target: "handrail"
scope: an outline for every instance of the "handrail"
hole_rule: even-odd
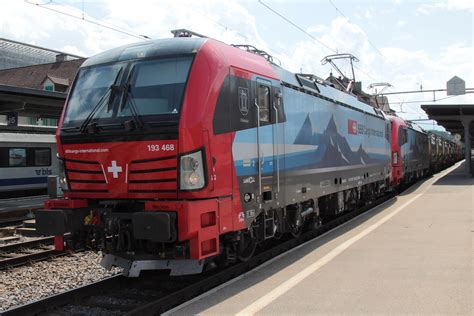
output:
[[[278,108],[277,108],[274,103],[273,108],[274,109],[276,116],[275,114],[276,120],[276,138],[275,136],[276,142],[276,151],[277,179],[277,191],[279,194],[280,190],[280,177],[279,158],[279,141],[278,115]],[[280,102],[280,98],[278,98],[278,105]]]
[[[257,110],[257,147],[258,163],[258,167],[259,187],[259,199],[263,198],[262,197],[262,186],[261,182],[262,180],[261,167],[261,163],[260,144],[260,108],[258,104],[256,98],[254,104],[256,106]]]

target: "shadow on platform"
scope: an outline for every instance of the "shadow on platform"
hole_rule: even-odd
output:
[[[237,282],[230,286],[225,287],[225,290],[219,290],[219,301],[211,300],[208,302],[202,299],[199,304],[193,305],[191,314],[198,314],[204,312],[218,303],[223,302],[256,285],[271,277],[277,273],[285,269],[290,265],[298,260],[302,259],[316,250],[341,236],[356,228],[393,205],[397,202],[397,197],[395,197],[381,204],[374,209],[362,214],[343,225],[337,227],[304,244],[304,245],[281,257],[279,260],[273,261],[264,268],[261,268],[258,273],[252,272],[251,277],[245,279],[241,282]],[[182,315],[179,310],[171,315]]]
[[[474,183],[474,178],[470,175],[467,174],[466,169],[466,162],[461,163],[458,167],[447,174],[432,184],[435,185],[458,185],[462,186],[469,185],[473,185]]]

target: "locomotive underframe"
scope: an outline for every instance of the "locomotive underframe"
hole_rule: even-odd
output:
[[[205,247],[208,239],[199,240],[196,236],[186,239],[180,239],[180,235],[185,236],[184,232],[179,230],[178,221],[182,220],[183,213],[171,210],[144,210],[147,203],[126,203],[118,201],[107,201],[107,205],[98,204],[76,209],[57,209],[39,210],[36,214],[40,224],[37,229],[40,233],[59,235],[70,233],[67,243],[73,249],[89,248],[102,251],[104,255],[101,265],[109,269],[114,266],[123,267],[125,276],[136,277],[144,270],[171,270],[170,275],[180,275],[201,273],[207,263],[224,264],[248,260],[253,254],[257,245],[271,238],[278,239],[281,235],[290,233],[297,238],[306,229],[314,229],[342,213],[356,208],[361,205],[369,203],[388,189],[388,178],[382,180],[326,195],[315,199],[310,199],[278,208],[273,208],[261,211],[247,229],[218,235],[219,240],[214,242],[214,247],[210,244],[199,254],[193,253],[193,242]],[[207,219],[207,224],[214,224]]]

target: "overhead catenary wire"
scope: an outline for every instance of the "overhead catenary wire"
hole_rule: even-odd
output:
[[[429,100],[431,101],[425,100],[417,100],[402,102],[393,102],[390,104],[402,104],[417,103],[421,103],[426,102],[424,103],[430,102],[434,102],[443,100],[451,98],[457,96],[455,95],[451,95],[441,98],[436,99],[438,100]]]
[[[249,40],[248,36],[233,29],[222,23],[218,21],[213,18],[209,17],[208,15],[203,12],[199,10],[195,10],[196,12],[200,14],[207,19],[217,25],[221,27],[227,31],[231,31],[247,40]]]
[[[300,26],[296,23],[292,21],[281,13],[277,11],[261,0],[258,0],[259,3],[266,8],[297,29],[321,45],[326,49],[332,52],[333,53],[338,53],[338,49],[337,48],[333,48],[328,45],[311,34],[305,30]],[[369,78],[375,81],[377,81],[374,77],[370,75],[366,72],[360,68],[355,65],[354,64],[354,68],[355,68],[363,74]]]
[[[64,7],[63,5],[51,0],[46,3],[41,3],[33,2],[30,0],[25,0],[25,3],[32,4],[30,5],[35,5],[40,8],[55,12],[63,15],[83,21],[91,24],[111,30],[119,33],[137,38],[142,40],[151,39],[149,36],[139,34],[130,32],[131,31],[124,30],[117,26],[112,24],[108,23],[109,25],[91,20],[84,17],[84,12],[82,12],[82,16],[79,16],[56,9],[47,5],[53,4]],[[99,19],[95,18],[94,19],[101,21]]]
[[[330,3],[341,16],[345,18],[350,22],[352,23],[352,22],[349,17],[348,17],[336,6],[332,0],[328,0]],[[384,57],[382,52],[374,45],[367,35],[367,40],[369,44],[370,45],[383,57]],[[364,31],[366,34],[368,33]]]
[[[52,4],[70,9],[71,7],[67,7],[53,0],[43,3],[32,2],[31,0],[25,0],[26,3],[30,4],[64,15],[77,19],[83,20],[85,22],[91,23],[100,27],[103,27],[108,29],[114,31],[137,38],[142,39],[152,39],[151,37],[146,35],[135,33],[135,34],[109,22],[105,22],[95,17],[88,15],[94,19],[103,22],[101,23],[84,18],[86,17],[84,0],[82,0],[81,17],[63,11],[57,10],[46,6]],[[197,10],[195,11],[212,22],[217,25],[228,31],[231,31],[240,36],[248,40],[248,36],[231,28],[224,24],[210,17],[206,14],[201,11]]]
[[[359,24],[359,27],[363,30],[367,37],[367,40],[369,44],[383,59],[389,63],[391,63],[390,62],[381,51],[370,39],[367,32],[361,28]],[[343,13],[336,5],[333,0],[328,0],[330,3],[340,15],[348,20],[349,22],[354,24],[350,19],[350,18]],[[402,75],[407,76],[409,76],[407,74],[402,71],[399,71]]]
[[[335,49],[326,44],[305,30],[294,22],[289,19],[268,5],[263,2],[262,0],[258,0],[261,5],[262,5],[275,14],[305,34],[312,39],[320,44],[328,50],[334,53],[338,53],[337,49]]]

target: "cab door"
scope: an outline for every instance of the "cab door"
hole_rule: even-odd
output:
[[[261,78],[257,78],[255,88],[255,100],[257,128],[256,138],[257,148],[258,190],[260,207],[263,204],[275,204],[277,197],[277,190],[278,186],[276,182],[278,180],[275,156],[277,132],[274,123],[277,118],[273,102],[274,101],[272,85],[271,81]]]

